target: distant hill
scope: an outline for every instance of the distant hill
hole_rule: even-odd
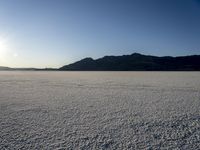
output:
[[[13,68],[0,66],[0,71],[55,71],[59,69],[51,68],[45,68],[41,69],[37,68]]]
[[[11,70],[11,68],[7,67],[0,66],[0,70]]]
[[[175,57],[168,56],[162,57],[152,56],[148,55],[144,55],[137,53],[133,53],[132,55],[114,56],[107,56],[95,60],[91,58],[86,58],[71,64],[63,66],[64,67],[59,68],[59,70],[65,70],[84,71],[200,71],[200,55],[185,56]]]

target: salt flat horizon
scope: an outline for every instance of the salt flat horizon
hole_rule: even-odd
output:
[[[120,71],[61,71],[0,71],[0,149],[200,149],[200,72],[146,71],[128,71],[124,72]]]

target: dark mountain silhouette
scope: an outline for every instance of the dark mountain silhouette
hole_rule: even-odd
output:
[[[114,56],[107,56],[95,60],[91,58],[86,58],[74,63],[59,68],[59,70],[65,70],[84,71],[200,71],[200,55],[185,56],[175,57],[168,56],[160,57],[147,55],[143,55],[138,53],[133,53],[132,55]]]

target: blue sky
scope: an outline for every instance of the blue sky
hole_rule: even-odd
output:
[[[160,56],[169,55],[173,56],[184,55],[200,54],[200,0],[0,0],[0,66],[21,67],[58,67],[78,60],[87,57],[99,58],[105,55],[115,55],[130,54],[135,52]]]

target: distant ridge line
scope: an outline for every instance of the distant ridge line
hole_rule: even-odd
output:
[[[8,67],[0,66],[0,71],[54,71],[200,71],[200,55],[179,56],[175,57],[171,56],[159,56],[145,55],[138,53],[134,53],[130,55],[112,56],[105,56],[101,58],[96,59],[90,58],[92,57],[87,57],[81,60],[59,68],[41,68],[43,69],[35,68],[12,68]]]
[[[163,57],[149,55],[145,55],[138,53],[134,53],[130,55],[114,56],[105,56],[101,58],[97,59],[95,59],[88,57],[74,63],[68,65],[62,66],[64,67],[59,68],[59,70],[64,71],[200,71],[200,55],[180,56],[176,57],[168,56],[161,56]]]

